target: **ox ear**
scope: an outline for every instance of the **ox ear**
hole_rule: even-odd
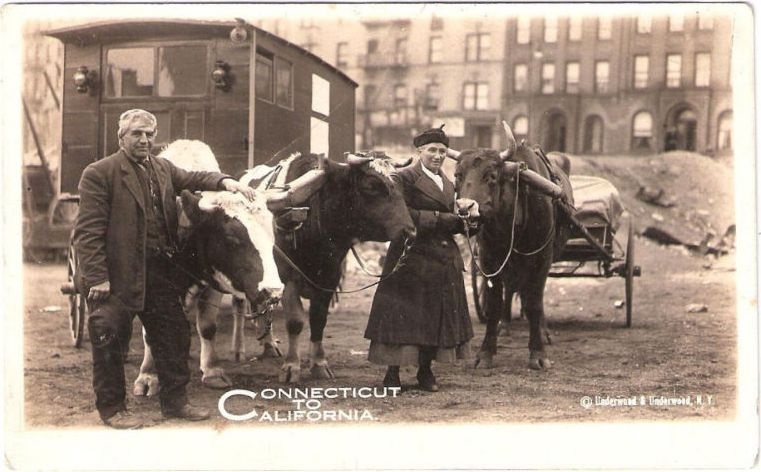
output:
[[[181,200],[182,210],[188,218],[192,224],[196,224],[200,223],[202,216],[202,212],[199,208],[200,197],[195,195],[187,190],[183,190],[181,194]]]

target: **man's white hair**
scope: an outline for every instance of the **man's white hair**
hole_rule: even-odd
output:
[[[157,118],[151,113],[142,109],[130,109],[121,114],[119,119],[118,138],[122,138],[126,133],[132,122],[140,118],[145,118],[150,121],[155,131],[157,131]]]

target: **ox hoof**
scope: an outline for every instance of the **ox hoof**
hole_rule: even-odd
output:
[[[509,337],[511,336],[511,332],[509,324],[503,323],[505,322],[500,322],[498,333],[500,333],[498,335],[502,337]]]
[[[208,388],[217,389],[225,389],[233,386],[231,379],[226,374],[222,368],[214,367],[204,371],[202,379],[202,384]]]
[[[310,372],[311,376],[316,379],[334,379],[335,377],[332,371],[326,363],[322,364],[316,364],[311,367]]]
[[[243,358],[244,360],[244,353],[240,352],[235,352],[233,357],[235,363],[240,363]]]
[[[474,366],[474,368],[479,368],[489,369],[493,368],[493,354],[482,351],[477,354]]]
[[[224,389],[229,388],[233,386],[231,379],[225,375],[220,376],[208,377],[202,377],[202,384],[207,387],[213,389]]]
[[[262,353],[256,356],[256,359],[261,360],[267,358],[279,358],[283,357],[282,353],[278,347],[273,344],[268,343],[264,345]]]
[[[529,362],[529,367],[534,370],[545,370],[551,368],[552,364],[548,357],[542,352],[531,352]]]
[[[160,390],[160,385],[156,374],[141,373],[134,382],[133,391],[133,395],[138,396],[146,396],[151,397],[157,395]]]
[[[279,377],[280,382],[285,383],[296,383],[300,381],[300,367],[296,365],[291,364],[287,364],[282,367],[280,372]]]

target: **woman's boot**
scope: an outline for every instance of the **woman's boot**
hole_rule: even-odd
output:
[[[434,375],[431,368],[432,358],[433,357],[430,352],[425,351],[421,351],[419,358],[419,366],[417,374],[417,378],[420,389],[431,392],[437,392],[439,389]]]
[[[388,388],[393,387],[401,388],[401,383],[399,374],[400,370],[399,366],[391,366],[391,365],[387,367],[387,371],[383,380],[383,386]]]

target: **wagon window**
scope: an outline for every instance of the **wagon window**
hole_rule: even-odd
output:
[[[107,67],[105,79],[106,85],[106,96],[111,97],[147,96],[153,95],[154,85],[154,53],[153,48],[123,48],[109,50],[107,54]]]
[[[276,96],[277,104],[290,109],[293,109],[293,88],[292,84],[293,68],[291,62],[277,57],[276,64]]]
[[[312,111],[328,117],[330,114],[330,82],[323,78],[313,73],[312,78]]]
[[[256,58],[256,62],[255,75],[256,79],[255,88],[255,93],[257,98],[271,102],[273,101],[273,58],[267,57],[260,53],[257,53]]]
[[[206,73],[207,69],[206,60],[206,46],[173,46],[159,48],[159,57],[158,96],[175,96],[204,95],[207,82]]]

